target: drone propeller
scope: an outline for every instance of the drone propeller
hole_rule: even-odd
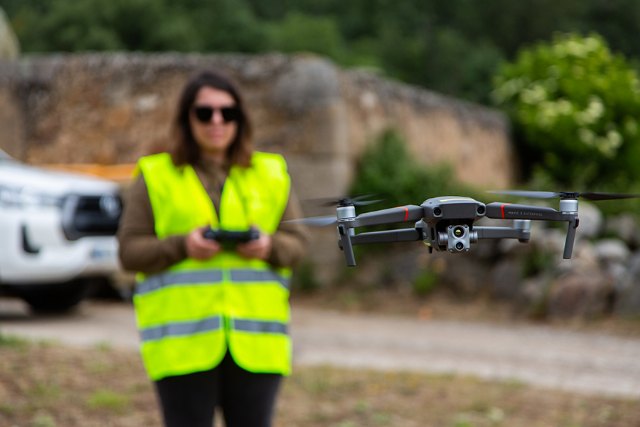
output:
[[[326,216],[321,216],[301,218],[294,219],[283,221],[287,223],[300,224],[305,225],[313,227],[323,227],[331,225],[335,225],[337,223],[337,219],[335,215],[331,216],[330,215]]]
[[[347,196],[335,199],[337,198],[314,199],[321,206],[333,207],[336,206],[342,207],[349,206],[364,206],[380,202],[383,200],[375,200],[371,199],[376,195],[369,194],[352,197]]]
[[[374,195],[369,194],[353,197],[343,197],[338,199],[334,198],[330,198],[308,199],[304,201],[307,203],[312,203],[320,206],[333,207],[341,208],[363,206],[380,202],[383,200],[375,200],[371,199]],[[337,224],[337,215],[327,215],[325,216],[320,216],[300,218],[284,221],[288,223],[293,223],[306,225],[314,227],[323,227]]]
[[[559,192],[537,191],[507,190],[503,190],[501,191],[490,191],[490,193],[517,196],[531,198],[545,199],[556,198],[567,200],[582,198],[588,200],[596,201],[603,200],[611,200],[635,198],[640,198],[640,194],[609,193],[597,192]]]
[[[412,205],[403,206],[385,209],[361,214],[356,217],[348,219],[353,221],[351,227],[359,227],[411,221],[416,221],[424,217],[424,210],[422,206]],[[317,227],[321,227],[330,225],[334,225],[338,223],[338,216],[316,216],[289,220],[284,222],[302,224]]]

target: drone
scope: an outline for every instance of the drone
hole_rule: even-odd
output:
[[[335,216],[328,216],[301,218],[293,221],[312,226],[336,225],[339,240],[338,245],[343,252],[348,266],[356,266],[353,246],[362,244],[423,241],[430,252],[437,251],[456,253],[468,252],[471,248],[471,244],[476,243],[481,239],[515,239],[523,243],[529,242],[531,235],[531,221],[544,221],[567,222],[567,231],[563,254],[563,259],[571,259],[577,228],[579,224],[578,203],[579,198],[593,201],[638,198],[640,194],[603,193],[595,192],[560,192],[505,190],[489,192],[494,194],[543,199],[559,198],[559,209],[542,206],[496,202],[485,204],[470,197],[456,196],[444,196],[429,198],[419,205],[407,205],[357,214],[355,207],[379,201],[364,201],[367,196],[352,198],[343,198],[334,202],[337,206]],[[356,233],[356,228],[414,222],[414,227],[375,231],[365,231]],[[483,217],[501,220],[512,220],[511,226],[480,226],[474,224]]]

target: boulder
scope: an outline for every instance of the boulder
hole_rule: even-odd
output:
[[[584,202],[580,202],[579,215],[580,222],[577,231],[578,235],[585,238],[592,238],[597,236],[602,230],[604,222],[602,212],[593,204]]]
[[[595,243],[594,246],[595,252],[598,260],[604,263],[624,263],[629,259],[631,252],[625,243],[618,239],[604,239]]]
[[[631,316],[635,317],[640,315],[640,253],[636,253],[631,258],[628,264],[625,275],[615,283],[615,298],[614,313],[623,316]]]
[[[638,226],[636,218],[630,214],[620,214],[607,219],[605,226],[606,234],[615,236],[623,240],[628,246],[638,246],[640,243],[640,228]]]
[[[609,313],[611,309],[611,300],[613,293],[613,281],[599,269],[594,269],[575,271],[560,276],[553,281],[549,290],[547,302],[547,315],[552,318],[595,318]]]

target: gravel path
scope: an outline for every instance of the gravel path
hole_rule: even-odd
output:
[[[590,394],[640,398],[640,339],[622,338],[596,333],[569,332],[542,326],[520,325],[503,325],[416,319],[367,314],[347,314],[331,311],[293,306],[294,363],[302,365],[326,364],[363,368],[465,374],[486,378],[506,380]],[[135,349],[138,342],[131,305],[118,303],[85,302],[73,315],[54,317],[31,317],[22,304],[14,300],[0,298],[0,333],[39,339],[52,339],[73,345],[87,346],[108,343],[112,346]]]
[[[298,363],[305,364],[323,363],[347,366],[395,370],[400,369],[416,371],[465,374],[488,378],[522,382],[547,387],[592,394],[640,398],[640,339],[619,338],[601,334],[569,332],[541,326],[480,324],[476,323],[428,320],[424,321],[376,315],[350,315],[332,312],[305,309],[296,311],[294,318],[295,356]]]

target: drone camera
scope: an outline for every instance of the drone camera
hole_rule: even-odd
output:
[[[465,252],[470,250],[471,238],[471,234],[468,225],[452,225],[447,227],[447,250],[450,252]]]

